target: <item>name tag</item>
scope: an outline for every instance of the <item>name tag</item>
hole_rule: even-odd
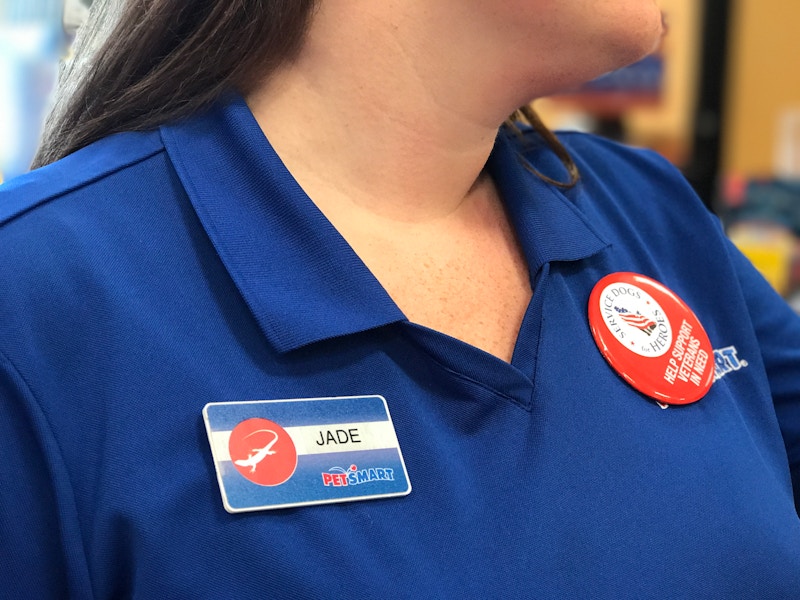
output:
[[[409,494],[411,487],[386,401],[380,396],[351,397],[208,403],[202,410],[225,510],[232,513],[401,496]]]

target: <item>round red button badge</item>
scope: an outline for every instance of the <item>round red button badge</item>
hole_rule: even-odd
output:
[[[694,313],[677,295],[657,281],[636,273],[622,272],[608,275],[596,284],[589,298],[589,322],[595,342],[608,363],[635,389],[664,404],[682,405],[698,401],[708,392],[713,381],[714,369],[713,349],[705,331]]]
[[[242,476],[254,483],[264,486],[275,486],[286,482],[294,473],[298,460],[296,449],[291,437],[281,426],[267,419],[259,418],[251,418],[241,422],[232,430],[229,442],[229,453],[234,466]]]

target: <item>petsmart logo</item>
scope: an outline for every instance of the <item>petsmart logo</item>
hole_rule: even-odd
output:
[[[738,359],[737,350],[733,345],[728,347],[714,350],[715,366],[715,373],[714,380],[715,382],[731,372],[738,371],[748,366],[747,361]]]
[[[358,485],[375,481],[394,481],[394,470],[391,468],[371,468],[358,470],[357,466],[353,464],[346,470],[340,467],[333,467],[327,472],[322,473],[323,482],[325,486],[345,487]]]

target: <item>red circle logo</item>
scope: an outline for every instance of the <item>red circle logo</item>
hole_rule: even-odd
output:
[[[287,432],[279,425],[269,420],[261,418],[252,418],[241,422],[232,430],[229,442],[229,452],[233,464],[242,476],[254,483],[264,486],[275,486],[286,482],[293,474],[297,465],[297,453],[293,441]]]
[[[659,282],[639,274],[623,272],[609,275],[600,280],[591,293],[589,303],[589,322],[595,342],[608,363],[633,387],[660,402],[667,404],[688,404],[700,400],[712,386],[715,363],[711,343],[699,320],[683,300]]]

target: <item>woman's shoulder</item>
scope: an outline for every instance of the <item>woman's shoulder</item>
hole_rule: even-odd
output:
[[[162,170],[150,159],[164,151],[159,131],[114,134],[89,145],[53,163],[20,176],[0,185],[0,234],[27,216],[35,215],[40,208],[56,209],[70,200],[86,200],[89,206],[97,195],[107,197],[112,188],[119,197],[142,187],[142,176],[146,174],[151,178],[158,178]]]
[[[107,137],[51,164],[4,183],[0,189],[0,315],[5,315],[5,325],[15,312],[14,307],[35,305],[52,310],[60,309],[67,298],[78,302],[80,294],[73,293],[74,289],[103,274],[122,269],[127,256],[135,252],[156,254],[167,233],[181,232],[182,217],[180,196],[182,192],[161,141],[159,131],[139,133],[123,133]]]
[[[559,189],[593,224],[617,231],[623,223],[643,225],[649,222],[653,228],[660,223],[662,231],[669,231],[672,226],[677,231],[685,229],[687,223],[718,229],[719,224],[677,167],[655,151],[624,144],[592,134],[569,131],[557,131],[555,136],[577,168],[580,177],[574,185]],[[537,132],[527,129],[512,137],[519,152],[535,170],[557,181],[568,181],[567,170],[547,143]]]
[[[620,142],[591,133],[571,130],[556,130],[553,134],[579,168],[582,180],[612,175],[614,180],[624,182],[624,177],[651,179],[655,176],[677,182],[684,182],[679,170],[665,158],[653,150]],[[521,153],[537,168],[544,161],[544,169],[552,169],[555,156],[547,142],[533,128],[522,128],[512,136],[518,145]],[[556,171],[555,178],[559,178]]]
[[[628,179],[633,180],[645,179],[651,181],[655,178],[662,182],[669,181],[673,185],[687,185],[679,169],[659,153],[649,148],[639,147],[609,139],[598,135],[573,131],[556,132],[558,138],[578,165],[579,169],[589,177],[614,175],[613,180],[623,183]]]

